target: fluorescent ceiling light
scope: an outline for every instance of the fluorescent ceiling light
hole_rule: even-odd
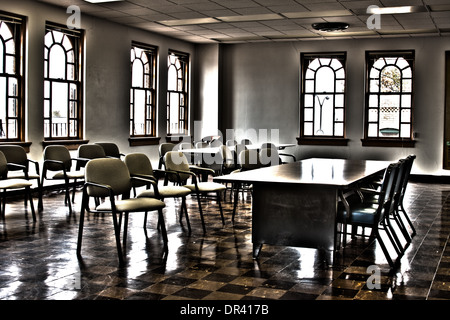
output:
[[[297,12],[293,12],[283,13],[281,14],[287,18],[293,19],[302,18],[320,18],[324,17],[345,16],[351,16],[352,14],[353,13],[347,10],[329,10],[327,11],[313,11]]]
[[[388,7],[383,7],[371,6],[367,8],[367,13],[370,14],[400,14],[411,13],[427,11],[424,7],[420,6],[408,6]]]
[[[214,18],[196,18],[194,19],[186,19],[172,20],[168,20],[158,21],[158,22],[167,26],[175,26],[190,25],[205,24],[212,23],[216,23],[220,22],[220,21]]]
[[[270,20],[274,20],[283,19],[283,17],[277,14],[260,14],[256,15],[246,15],[228,16],[218,17],[216,18],[224,22],[238,22],[251,21]]]
[[[123,0],[83,0],[90,3],[99,3],[114,2],[125,1]]]

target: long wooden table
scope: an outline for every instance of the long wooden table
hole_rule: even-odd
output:
[[[336,216],[339,190],[349,188],[385,170],[390,162],[371,160],[353,160],[312,158],[296,162],[263,168],[216,177],[213,181],[225,183],[253,183],[252,208],[252,231],[253,255],[257,259],[263,244],[315,248],[323,250],[328,253],[328,257],[333,265],[334,253],[339,246],[338,227]]]

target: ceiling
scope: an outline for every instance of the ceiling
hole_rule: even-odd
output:
[[[34,0],[36,1],[66,8],[71,5],[78,5],[82,13],[118,23],[195,43],[227,43],[306,40],[341,39],[430,36],[450,36],[450,1],[446,0],[312,0],[131,0],[94,4],[81,0]],[[413,13],[373,15],[367,13],[367,8],[374,5],[381,7],[413,6]],[[311,25],[319,22],[344,22],[350,24],[346,30],[338,32],[324,32],[314,30]]]

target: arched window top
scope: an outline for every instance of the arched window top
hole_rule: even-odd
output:
[[[48,30],[44,39],[45,48],[44,53],[44,59],[46,60],[48,67],[45,71],[45,77],[56,79],[73,80],[74,76],[72,72],[69,72],[73,69],[66,64],[75,64],[75,54],[74,47],[70,38],[65,34],[57,30]]]

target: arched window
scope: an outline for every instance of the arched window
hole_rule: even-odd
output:
[[[412,139],[413,67],[413,53],[410,52],[406,53],[368,53],[367,57],[368,65],[368,79],[366,87],[366,112],[365,135],[365,139],[380,139],[388,141],[393,140],[410,140]]]
[[[24,118],[23,87],[22,62],[23,56],[21,51],[22,45],[22,36],[24,20],[20,17],[16,17],[8,14],[4,16],[0,13],[0,140],[9,141],[22,141],[24,138]]]
[[[130,137],[152,137],[156,135],[156,58],[157,48],[138,44],[133,44],[131,50],[131,65],[132,81],[130,95]]]
[[[302,54],[302,80],[301,127],[301,138],[305,139],[322,139],[327,138],[336,139],[345,137],[345,99],[346,83],[345,54]]]
[[[172,51],[169,52],[168,61],[167,108],[167,134],[187,134],[188,128],[188,87],[189,55]]]
[[[44,42],[44,135],[45,139],[76,139],[81,138],[82,118],[82,108],[80,64],[80,51],[82,32],[51,26],[47,26]]]

